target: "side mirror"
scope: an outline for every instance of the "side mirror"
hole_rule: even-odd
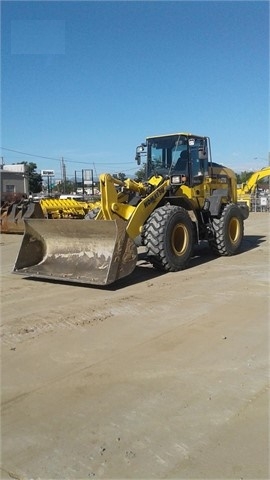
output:
[[[139,166],[141,163],[141,157],[139,153],[136,153],[135,160]]]
[[[142,142],[142,144],[136,147],[136,153],[135,160],[139,166],[141,163],[141,156],[142,154],[146,154],[145,150],[146,146],[146,144],[143,144]]]
[[[199,149],[198,154],[199,160],[206,160],[208,158],[208,154],[207,149]]]

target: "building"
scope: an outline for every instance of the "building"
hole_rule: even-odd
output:
[[[14,164],[12,165],[0,165],[0,178],[1,200],[1,204],[7,201],[11,202],[20,200],[24,196],[28,197],[29,193],[29,181],[27,171],[27,166],[24,164]]]

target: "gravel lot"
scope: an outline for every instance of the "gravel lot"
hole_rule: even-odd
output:
[[[269,479],[269,398],[267,389],[269,377],[269,213],[252,213],[245,223],[245,237],[240,254],[229,258],[215,258],[204,244],[198,248],[189,269],[182,272],[161,275],[145,262],[142,253],[134,273],[128,278],[109,288],[96,288],[25,279],[11,273],[22,238],[18,235],[1,235],[2,279],[1,351],[2,367],[1,389],[2,397],[1,435],[2,439],[2,479],[177,479]]]

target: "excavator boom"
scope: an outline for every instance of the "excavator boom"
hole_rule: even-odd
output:
[[[251,203],[251,197],[254,193],[256,190],[258,184],[261,180],[267,178],[265,177],[270,177],[270,167],[265,167],[253,173],[248,180],[239,187],[237,189],[237,198],[239,202],[242,202],[247,204],[250,209]]]

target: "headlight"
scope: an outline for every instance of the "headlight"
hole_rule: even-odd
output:
[[[185,183],[186,180],[186,176],[184,175],[173,175],[171,178],[171,184],[177,185]]]

